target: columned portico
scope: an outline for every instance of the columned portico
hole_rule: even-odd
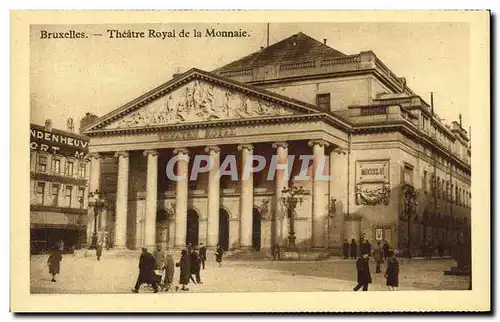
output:
[[[209,164],[211,167],[209,171],[208,192],[208,201],[207,244],[208,247],[216,247],[219,241],[219,220],[220,198],[220,176],[219,172],[220,162],[220,148],[217,146],[207,146],[205,150],[209,155]]]
[[[288,187],[288,180],[289,175],[288,162],[288,142],[275,142],[271,146],[276,149],[277,163],[275,182],[275,214],[276,226],[277,230],[275,243],[282,245],[287,245],[288,227],[288,220],[286,215],[283,211],[281,203],[282,193],[283,189]]]
[[[312,243],[311,241],[312,247],[323,247],[325,240],[325,221],[327,213],[326,182],[325,180],[321,178],[324,174],[325,160],[325,147],[329,146],[328,142],[321,140],[313,140],[308,143],[313,149],[313,171],[312,175],[313,179],[312,194],[313,198],[312,221],[312,237],[311,235]]]
[[[175,241],[174,243],[175,247],[181,247],[185,246],[186,239],[187,219],[188,186],[188,169],[189,151],[184,148],[179,148],[174,150],[174,154],[178,157],[177,168],[176,195],[175,220]]]
[[[129,169],[129,153],[125,151],[115,152],[115,155],[118,159],[118,176],[117,181],[116,204],[116,212],[115,235],[115,248],[125,248],[127,243],[127,220],[128,198]]]
[[[241,185],[240,196],[240,248],[251,249],[252,245],[252,236],[253,214],[253,172],[244,169],[252,166],[253,146],[250,144],[238,145],[238,150],[241,151],[241,167],[240,171],[241,175],[240,180]]]
[[[146,213],[145,220],[146,218],[145,231],[145,239],[144,244],[148,247],[153,247],[156,243],[156,225],[157,203],[157,193],[158,161],[158,152],[155,150],[147,150],[142,153],[147,157],[147,168],[146,191]]]

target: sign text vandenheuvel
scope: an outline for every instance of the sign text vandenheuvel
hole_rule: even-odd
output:
[[[88,153],[89,140],[82,139],[80,136],[73,136],[54,131],[46,131],[41,128],[31,126],[30,131],[30,150],[57,154],[70,157],[81,158],[85,158]]]

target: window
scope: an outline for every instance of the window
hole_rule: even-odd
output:
[[[65,197],[65,203],[67,207],[71,207],[72,205],[72,195],[73,187],[71,186],[66,186]]]
[[[450,190],[449,181],[446,181],[446,191],[445,200],[449,201],[451,199],[450,196]]]
[[[52,172],[55,174],[59,174],[60,172],[60,159],[53,158],[52,161]]]
[[[74,170],[74,162],[72,161],[67,161],[66,164],[66,175],[69,176],[73,176]]]
[[[440,198],[441,196],[441,182],[439,176],[437,179],[437,198]]]
[[[80,208],[84,208],[84,198],[85,188],[80,187],[78,193],[78,198],[79,206]]]
[[[458,186],[455,186],[455,204],[459,204],[459,190]]]
[[[54,206],[58,206],[58,202],[59,192],[60,185],[58,184],[52,184],[51,189],[51,205]]]
[[[425,193],[427,193],[428,189],[427,184],[428,179],[428,175],[427,171],[424,170],[422,182],[422,188]]]
[[[403,178],[405,183],[412,185],[413,185],[413,168],[411,165],[405,164],[404,168],[404,172],[403,174],[404,178]]]
[[[86,177],[86,164],[82,162],[81,162],[79,166],[79,177],[84,178]]]
[[[453,203],[455,201],[456,195],[454,195],[454,187],[453,183],[451,183],[450,194],[450,201]]]
[[[47,170],[47,156],[44,156],[40,155],[38,161],[38,170],[41,172],[46,172]]]
[[[317,106],[321,109],[330,110],[330,95],[329,93],[327,94],[317,94],[316,96],[316,100]]]
[[[38,204],[42,204],[44,203],[45,187],[45,183],[43,182],[39,182],[37,183],[36,192],[36,203]]]

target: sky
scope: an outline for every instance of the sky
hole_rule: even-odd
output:
[[[48,117],[52,120],[54,128],[66,129],[67,118],[73,118],[77,130],[81,118],[88,112],[101,116],[117,108],[169,80],[176,71],[184,72],[193,67],[209,71],[259,50],[267,41],[266,24],[194,24],[67,25],[32,25],[30,37],[30,72],[31,123],[43,124]],[[458,114],[462,114],[463,127],[467,130],[470,124],[470,72],[469,29],[467,23],[411,23],[280,23],[270,24],[269,41],[270,45],[301,31],[321,42],[326,37],[328,45],[346,54],[355,54],[370,49],[399,77],[406,77],[408,86],[430,104],[430,92],[434,92],[434,104],[436,113],[450,123],[458,118]],[[128,38],[124,39],[110,38],[108,30],[118,30],[145,31],[151,29],[165,31],[176,31],[176,38]],[[240,38],[222,38],[192,37],[194,29],[204,32],[206,28],[221,30],[246,30],[249,36]],[[42,32],[72,32],[84,32],[90,38],[76,39],[41,39]],[[190,33],[190,37],[179,38],[179,32],[183,29]]]

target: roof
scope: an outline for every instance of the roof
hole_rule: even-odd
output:
[[[272,45],[262,49],[254,53],[233,62],[213,71],[217,73],[233,70],[237,70],[253,68],[268,65],[287,62],[306,61],[329,58],[336,58],[346,56],[345,54],[332,48],[317,40],[301,32],[291,36]]]

